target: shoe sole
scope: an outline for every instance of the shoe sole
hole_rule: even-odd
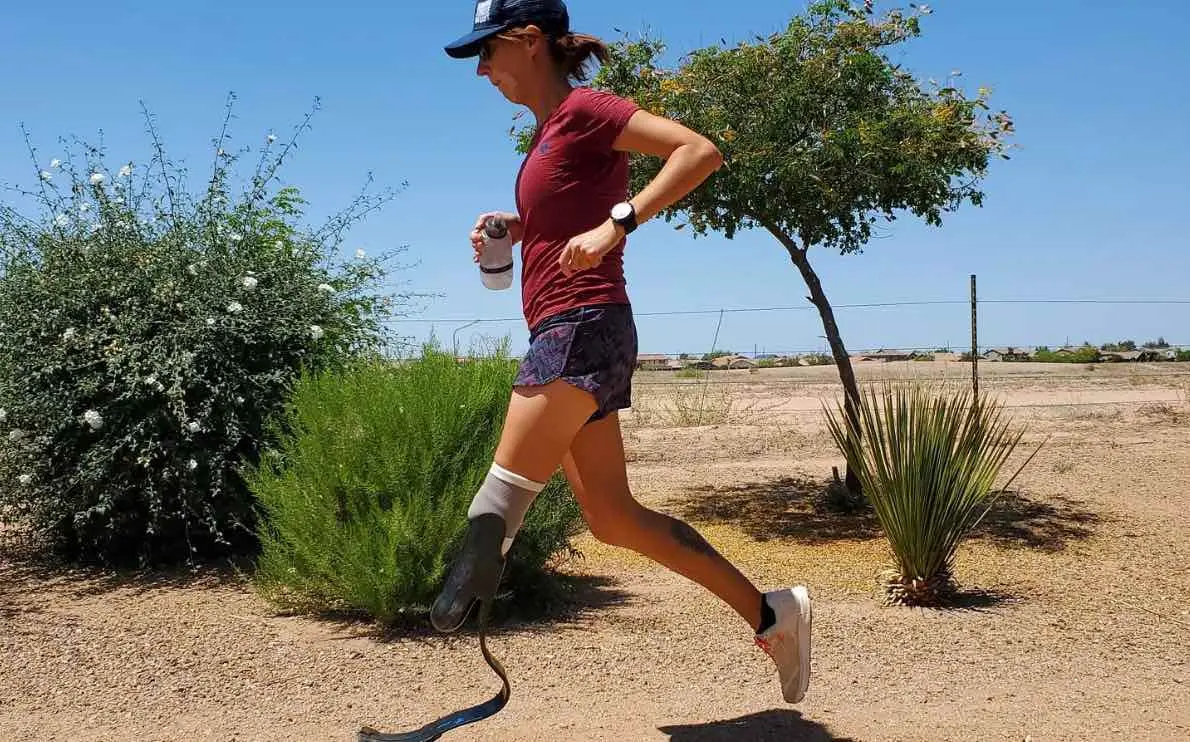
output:
[[[798,639],[799,660],[802,671],[799,675],[799,684],[795,691],[793,697],[785,699],[790,703],[797,703],[804,699],[809,686],[811,658],[812,616],[812,603],[807,589],[803,586],[797,586],[791,590],[803,620],[799,622]]]

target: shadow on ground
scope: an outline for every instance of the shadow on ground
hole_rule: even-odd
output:
[[[869,508],[851,514],[840,512],[832,506],[832,483],[830,479],[817,481],[798,477],[779,477],[760,481],[730,485],[696,487],[669,502],[680,517],[694,521],[725,523],[737,527],[759,541],[775,539],[791,539],[812,543],[822,543],[839,540],[870,539],[880,536],[879,524]]]
[[[882,531],[871,507],[842,511],[831,479],[816,480],[800,477],[778,477],[740,484],[695,487],[668,503],[680,517],[694,521],[725,523],[738,528],[759,541],[790,539],[812,544],[846,540],[879,538]],[[991,541],[1001,546],[1056,551],[1064,549],[1068,542],[1089,538],[1105,517],[1088,509],[1079,501],[1058,496],[1040,500],[1015,492],[1003,492],[971,536]]]
[[[161,591],[209,589],[253,590],[250,580],[251,565],[243,561],[188,568],[149,570],[116,570],[73,566],[42,555],[0,553],[0,621],[40,611],[53,593],[83,599],[123,591],[139,596]],[[515,595],[506,590],[498,594],[489,619],[487,634],[496,635],[505,631],[532,631],[558,623],[581,623],[591,616],[630,599],[631,593],[619,587],[619,580],[612,577],[547,571],[530,583],[523,582]],[[380,624],[361,612],[346,611],[298,612],[271,607],[265,611],[277,617],[302,617],[340,629],[344,638],[365,636],[382,641],[442,637],[429,623],[427,606],[391,624]],[[456,636],[469,640],[477,636],[479,612],[476,607]]]
[[[984,539],[1002,546],[1035,549],[1045,551],[1061,551],[1071,541],[1085,540],[1094,534],[1095,528],[1104,522],[1105,517],[1088,509],[1079,501],[1059,496],[1050,497],[1043,501],[1014,492],[1000,492],[996,503],[972,533],[972,537]]]
[[[670,742],[736,742],[743,740],[760,742],[768,740],[786,742],[857,742],[848,738],[837,738],[832,736],[825,726],[805,718],[797,711],[774,709],[726,720],[704,723],[658,727],[660,731],[669,735]]]

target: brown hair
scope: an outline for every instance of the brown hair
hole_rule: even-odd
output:
[[[586,82],[589,76],[588,66],[594,56],[601,64],[608,60],[608,50],[606,44],[599,38],[587,34],[569,33],[562,36],[547,35],[551,55],[560,69],[566,76],[580,82]],[[516,28],[499,35],[505,38],[516,40],[526,38],[529,34],[524,28]]]

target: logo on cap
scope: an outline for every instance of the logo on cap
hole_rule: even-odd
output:
[[[475,12],[475,24],[481,24],[486,23],[490,20],[492,0],[478,0]]]

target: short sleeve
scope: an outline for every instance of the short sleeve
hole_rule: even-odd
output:
[[[588,146],[595,149],[610,150],[632,116],[639,110],[639,106],[632,101],[608,92],[587,88],[582,90],[583,97],[575,110],[577,123]]]

